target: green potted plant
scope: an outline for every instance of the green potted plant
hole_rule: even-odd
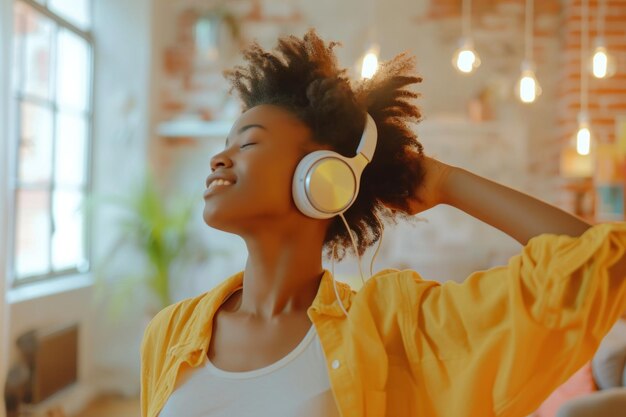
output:
[[[89,205],[103,204],[121,208],[121,216],[113,226],[119,235],[100,262],[95,266],[96,288],[97,297],[103,296],[112,273],[109,267],[121,253],[130,254],[139,254],[140,258],[121,273],[112,289],[110,304],[110,312],[114,318],[119,318],[121,312],[137,291],[147,290],[149,297],[146,313],[150,318],[163,308],[171,304],[172,267],[176,264],[190,265],[202,263],[208,260],[209,254],[206,247],[190,229],[190,222],[194,207],[198,202],[198,198],[166,198],[159,192],[152,175],[148,174],[127,196],[99,196],[91,198]],[[131,271],[139,266],[140,271]]]

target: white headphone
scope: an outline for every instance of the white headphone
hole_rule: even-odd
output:
[[[320,219],[327,219],[343,213],[354,203],[358,194],[361,174],[366,166],[373,158],[377,142],[377,127],[372,117],[366,112],[366,124],[355,157],[347,158],[336,152],[325,150],[317,151],[307,154],[300,162],[295,171],[292,184],[292,193],[295,204],[302,213],[310,217]]]

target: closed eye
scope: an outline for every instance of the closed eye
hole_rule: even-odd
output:
[[[240,149],[242,149],[252,145],[254,145],[257,143],[247,143],[242,145],[241,144]]]

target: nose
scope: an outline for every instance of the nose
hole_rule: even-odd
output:
[[[212,173],[219,168],[228,168],[232,167],[232,161],[227,155],[225,151],[222,151],[212,157],[210,163]]]

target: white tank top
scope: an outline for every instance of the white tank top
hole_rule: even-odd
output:
[[[196,368],[192,368],[180,375],[173,392],[160,412],[159,417],[257,417],[261,416],[282,417],[340,417],[331,389],[324,355],[314,324],[307,334],[295,349],[278,361],[266,367],[246,372],[229,372],[216,368],[206,356],[205,364]]]

